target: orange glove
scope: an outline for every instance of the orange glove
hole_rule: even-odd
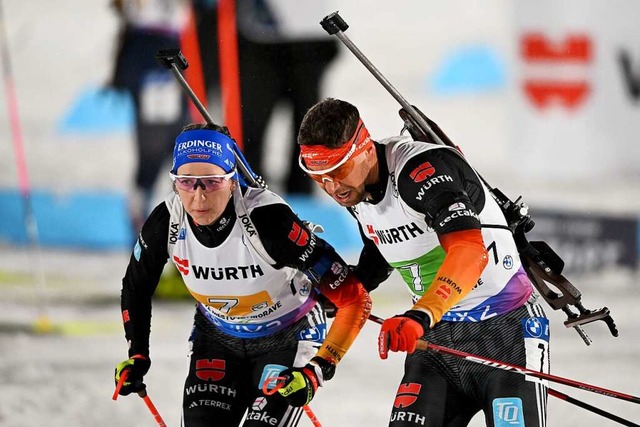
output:
[[[417,310],[410,310],[405,313],[385,320],[382,325],[378,340],[378,349],[381,359],[386,359],[388,355],[388,351],[405,351],[410,354],[415,351],[417,340],[424,335],[425,325],[428,329],[431,321],[428,314]]]

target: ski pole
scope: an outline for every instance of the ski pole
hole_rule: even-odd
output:
[[[180,71],[188,68],[188,62],[179,49],[163,49],[158,52],[156,56],[157,62],[163,67],[170,70],[188,97],[198,110],[208,124],[213,125],[216,123],[190,86]],[[263,179],[252,171],[238,146],[234,142],[234,153],[238,167],[243,175],[251,186],[267,188]]]
[[[548,393],[552,396],[560,399],[592,412],[626,426],[635,427],[640,427],[639,425],[613,414],[572,397],[557,390],[548,387]],[[370,315],[369,319],[382,325],[383,319],[374,315]]]
[[[153,416],[155,420],[159,427],[167,427],[165,423],[155,406],[152,402],[147,393],[146,390],[142,390],[137,393],[144,401],[147,407]]]
[[[584,409],[595,413],[618,423],[626,426],[633,427],[640,427],[640,425],[632,422],[613,414],[574,398],[552,388],[548,388],[548,392],[550,395],[560,399]]]
[[[401,105],[423,129],[427,130],[439,144],[446,145],[440,138],[431,128],[427,122],[416,110],[384,76],[348,37],[343,33],[348,29],[348,25],[338,13],[334,12],[324,18],[320,23],[324,30],[330,35],[335,35],[362,63]]]
[[[283,387],[286,380],[286,378],[282,376],[267,378],[264,382],[262,386],[262,390],[265,395],[272,395],[279,389]],[[322,427],[322,426],[315,414],[309,406],[304,404],[303,409],[307,416],[308,416],[314,427]],[[271,381],[275,381],[275,386],[269,390],[268,386]]]
[[[416,349],[423,351],[429,350],[435,352],[446,354],[462,358],[468,361],[499,369],[543,379],[594,393],[635,403],[640,405],[640,397],[638,397],[592,385],[538,371],[531,370],[527,368],[510,364],[504,362],[482,357],[461,351],[430,343],[424,340],[418,339]],[[384,319],[370,314],[369,319],[379,324],[383,323]]]
[[[157,409],[149,397],[145,389],[136,392],[144,401],[147,407],[151,413],[158,426],[159,427],[167,427],[167,426]],[[124,370],[121,374],[112,398],[113,400],[117,400],[120,391],[129,374],[129,370]]]

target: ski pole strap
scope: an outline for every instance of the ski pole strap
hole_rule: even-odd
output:
[[[261,388],[263,393],[268,396],[275,394],[280,388],[284,387],[286,379],[284,376],[274,377],[268,378],[264,381]],[[315,414],[309,406],[304,404],[303,409],[306,414],[314,427],[322,427],[322,426]]]
[[[274,377],[268,378],[264,381],[262,387],[262,391],[264,394],[269,396],[275,394],[278,390],[284,386],[287,377],[281,376],[277,376],[279,377]]]

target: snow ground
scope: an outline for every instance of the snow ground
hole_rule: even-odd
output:
[[[90,253],[62,251],[42,251],[40,265],[46,279],[46,308],[35,306],[33,296],[38,282],[31,275],[37,266],[26,269],[23,260],[29,255],[24,248],[0,247],[0,284],[3,296],[0,305],[0,423],[2,427],[156,426],[142,399],[130,395],[113,402],[113,369],[127,354],[120,321],[119,306],[120,280],[128,261],[128,253]],[[583,303],[588,308],[609,307],[620,331],[619,338],[611,337],[602,321],[584,327],[595,343],[586,347],[576,333],[563,327],[564,314],[546,310],[552,321],[552,374],[635,396],[640,395],[638,357],[640,350],[636,321],[636,306],[640,293],[633,275],[609,272],[590,279],[573,280],[583,294]],[[317,396],[311,406],[323,426],[385,426],[401,373],[403,357],[394,355],[384,362],[376,354],[377,325],[369,322],[339,368],[336,376]],[[149,395],[169,427],[178,426],[182,383],[186,370],[187,341],[193,310],[191,302],[157,302],[154,307],[151,348],[153,365],[146,379]],[[566,402],[549,397],[549,426],[612,426],[617,424]],[[631,403],[557,384],[557,389],[578,399],[632,421],[640,423],[640,409]],[[408,301],[399,281],[395,278],[374,293],[374,314],[388,316],[406,309]],[[54,332],[40,334],[31,333],[38,313],[46,313]],[[483,426],[483,419],[477,415],[471,426]],[[312,426],[306,417],[300,426]]]

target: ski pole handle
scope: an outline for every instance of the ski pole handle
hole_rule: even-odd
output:
[[[334,12],[324,18],[320,23],[323,28],[328,34],[336,36],[361,62],[387,90],[425,131],[430,133],[433,138],[440,144],[445,145],[438,135],[433,131],[431,127],[421,115],[416,110],[400,93],[360,50],[344,33],[348,28],[348,25],[338,13]]]
[[[278,376],[279,377],[267,378],[262,385],[262,391],[264,394],[269,396],[274,394],[281,388],[285,385],[286,377]],[[303,408],[304,411],[312,423],[314,427],[322,427],[322,426],[315,414],[309,406],[310,405],[304,405]],[[269,389],[269,385],[271,384],[271,381],[275,381],[273,388]]]
[[[128,368],[121,373],[120,378],[116,386],[114,393],[112,397],[113,400],[117,400],[120,391],[127,377],[128,377],[129,372]]]
[[[156,55],[156,60],[164,68],[169,69],[192,102],[196,107],[208,124],[215,125],[213,119],[195,93],[191,88],[180,71],[188,68],[188,62],[179,49],[162,49]],[[234,150],[237,165],[243,175],[251,186],[256,187],[266,187],[263,181],[259,182],[247,166],[246,161]]]
[[[214,124],[213,119],[195,93],[191,88],[181,72],[182,70],[186,70],[189,65],[186,59],[179,49],[165,49],[159,51],[156,56],[157,62],[163,67],[170,70],[174,76],[207,123]]]

